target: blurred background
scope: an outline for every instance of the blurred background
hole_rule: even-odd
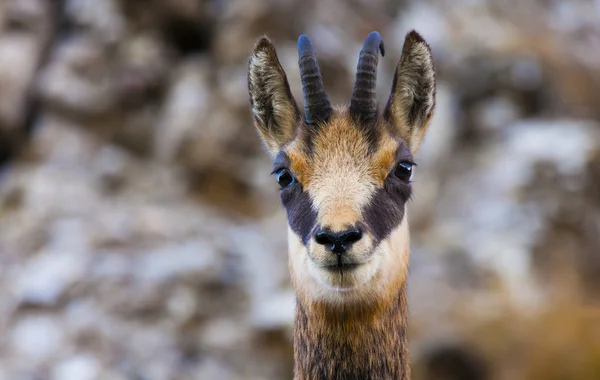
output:
[[[411,359],[415,379],[600,380],[600,39],[600,1],[396,0],[60,0],[0,0],[0,380],[291,379],[292,367],[291,331],[294,300],[287,269],[286,221],[268,159],[252,126],[246,83],[247,60],[256,39],[266,33],[274,42],[297,100],[301,98],[295,41],[302,32],[313,39],[330,99],[339,104],[350,97],[359,50],[371,30],[381,31],[388,51],[379,66],[379,105],[385,103],[406,32],[415,27],[430,43],[438,70],[437,113],[420,154],[414,199],[410,207],[412,250],[409,290]]]

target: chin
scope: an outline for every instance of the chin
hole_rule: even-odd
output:
[[[323,296],[324,300],[332,302],[346,301],[350,298],[356,299],[361,298],[361,295],[371,293],[371,288],[379,270],[379,261],[376,256],[372,256],[370,260],[359,264],[351,264],[324,266],[309,260],[308,265],[308,273],[314,282],[316,287],[320,289],[319,293]]]

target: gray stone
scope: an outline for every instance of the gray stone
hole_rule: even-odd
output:
[[[17,321],[10,334],[10,338],[11,346],[16,354],[21,355],[23,359],[30,360],[30,365],[35,365],[56,355],[59,351],[64,343],[64,333],[61,326],[55,318],[43,315],[36,316],[23,316]]]
[[[204,130],[198,131],[198,120],[207,120],[210,114],[211,106],[210,90],[207,85],[210,74],[207,61],[199,59],[192,59],[183,63],[175,72],[171,87],[168,93],[163,112],[158,124],[158,132],[156,136],[155,149],[159,158],[166,160],[173,160],[180,151],[184,140],[198,133],[207,134]],[[210,143],[215,147],[214,140],[204,137],[208,149]]]
[[[114,95],[115,91],[110,65],[104,48],[91,39],[82,37],[75,37],[60,44],[54,53],[51,62],[44,70],[41,78],[40,89],[42,96],[51,107],[58,110],[85,116],[93,116],[104,115],[115,108],[117,100]]]
[[[220,273],[220,264],[217,252],[214,249],[206,240],[197,239],[180,243],[169,244],[157,249],[150,250],[139,258],[138,264],[136,266],[136,276],[141,280],[160,283],[181,276],[196,276],[203,279],[217,281]]]
[[[0,104],[0,128],[14,132],[18,128],[20,128],[23,120],[23,114],[26,104],[31,79],[37,70],[37,66],[41,48],[40,43],[30,36],[26,35],[0,35],[0,96],[3,100]]]
[[[52,380],[95,380],[100,379],[101,363],[93,357],[88,355],[79,355],[64,360],[57,364],[52,371]]]
[[[114,0],[104,0],[99,2],[92,0],[67,0],[65,9],[67,16],[73,24],[84,30],[84,33],[93,38],[104,43],[117,43],[123,36],[125,25],[125,21],[122,14],[119,11],[119,3]]]
[[[50,305],[55,304],[70,286],[74,284],[84,276],[86,263],[86,257],[80,252],[49,251],[40,252],[34,259],[28,261],[26,265],[18,272],[16,280],[13,286],[13,292],[18,299],[22,302],[36,304],[46,304]]]

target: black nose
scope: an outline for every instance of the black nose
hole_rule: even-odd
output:
[[[362,232],[357,229],[351,229],[344,231],[335,233],[323,230],[319,231],[315,236],[315,241],[319,244],[323,245],[329,250],[333,252],[338,254],[342,254],[347,251],[352,244],[358,241],[362,238]]]

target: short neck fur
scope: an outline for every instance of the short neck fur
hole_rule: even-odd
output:
[[[340,309],[333,310],[321,305],[307,304],[298,298],[297,303],[294,333],[295,380],[342,380],[395,379],[409,380],[410,376],[407,346],[407,316],[406,287],[405,282],[398,291],[398,295],[385,305],[379,305],[375,311],[370,309],[360,310],[356,308],[347,311]]]

